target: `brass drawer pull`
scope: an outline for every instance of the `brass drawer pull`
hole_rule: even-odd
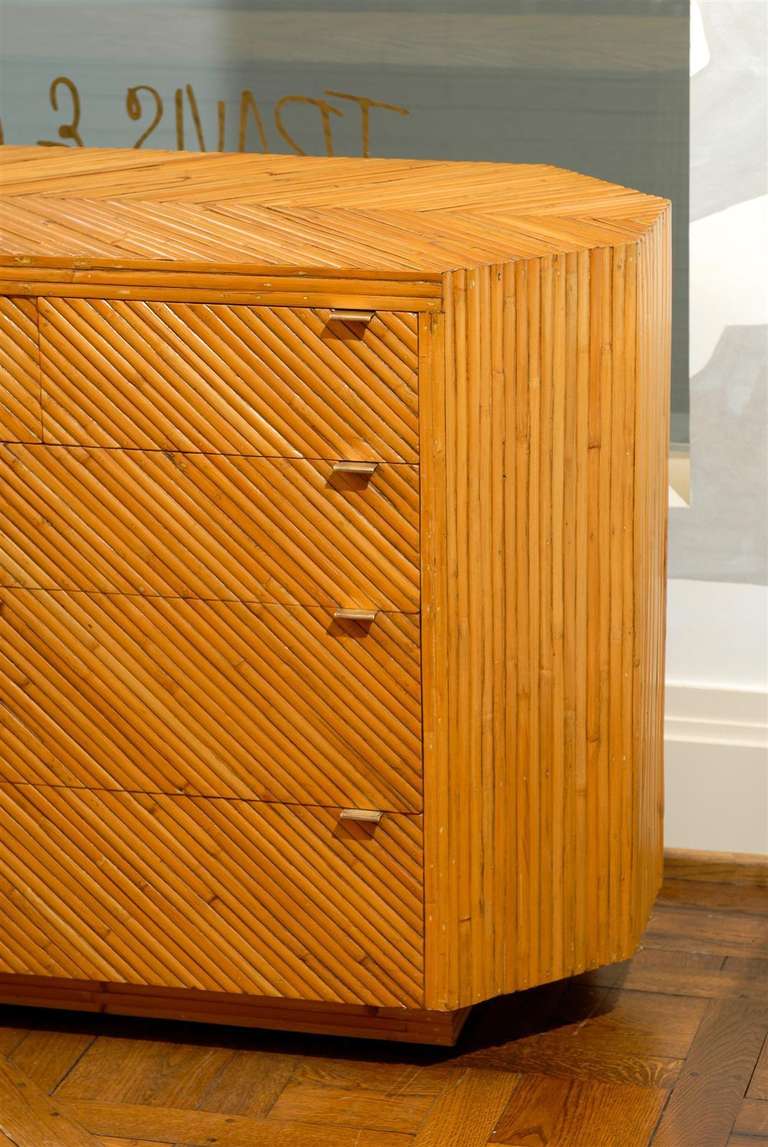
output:
[[[340,608],[335,610],[333,616],[335,620],[348,621],[354,621],[367,624],[371,624],[375,619],[377,610],[372,610],[349,608]]]
[[[349,474],[370,477],[374,474],[379,462],[351,461],[340,461],[334,463],[332,467],[332,472],[338,474]]]
[[[331,309],[328,321],[339,321],[366,324],[370,323],[376,311],[363,310]]]
[[[376,810],[353,809],[343,809],[340,813],[340,820],[360,822],[368,824],[379,824],[384,814],[382,811]]]

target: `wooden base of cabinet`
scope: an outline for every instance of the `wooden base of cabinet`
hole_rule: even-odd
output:
[[[455,1044],[471,1009],[467,1007],[449,1012],[303,1001],[182,989],[158,988],[19,975],[0,975],[0,1003],[151,1018],[168,1019],[298,1032],[449,1046]]]

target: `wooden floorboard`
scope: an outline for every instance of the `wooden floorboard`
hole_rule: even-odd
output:
[[[437,1100],[413,1142],[413,1147],[483,1147],[492,1135],[518,1082],[514,1074],[469,1069],[448,1084]]]
[[[768,891],[753,884],[701,880],[695,867],[688,876],[676,873],[664,886],[642,945],[632,960],[476,1007],[455,1049],[7,1007],[0,1013],[0,1147],[300,1147],[659,1147],[768,1147]]]
[[[663,1116],[654,1141],[660,1147],[699,1147],[709,1135],[714,1142],[725,1142],[736,1121],[768,1028],[768,1005],[760,1007],[750,1000],[715,1000],[710,1003]]]
[[[30,1077],[6,1061],[0,1063],[0,1128],[16,1147],[103,1147],[103,1142],[85,1130],[83,1126],[73,1119],[62,1103],[48,1095],[34,1084]]]
[[[753,1073],[747,1093],[748,1098],[764,1100],[768,1101],[768,1039],[765,1040],[760,1057]],[[767,992],[765,998],[768,998]]]
[[[496,1127],[494,1142],[515,1147],[544,1144],[548,1147],[597,1147],[602,1144],[612,1147],[640,1147],[647,1143],[667,1099],[667,1092],[663,1089],[525,1074]]]
[[[735,1123],[735,1132],[755,1137],[768,1137],[768,1102],[763,1100],[745,1099],[741,1105]]]

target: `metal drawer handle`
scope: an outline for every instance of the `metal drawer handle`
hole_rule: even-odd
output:
[[[329,321],[341,321],[365,324],[371,323],[376,311],[363,310],[331,309],[329,315]]]
[[[353,461],[338,461],[333,464],[332,468],[332,472],[338,474],[349,474],[370,477],[374,474],[377,468],[379,462]]]
[[[384,814],[380,810],[353,809],[343,809],[340,813],[340,820],[360,822],[370,824],[379,824]]]
[[[375,619],[377,611],[373,610],[350,608],[339,608],[334,611],[333,617],[337,620],[341,620],[354,621],[369,624],[373,623]]]

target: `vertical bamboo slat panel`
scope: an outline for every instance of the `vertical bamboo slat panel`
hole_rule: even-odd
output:
[[[445,277],[445,385],[422,401],[422,458],[430,443],[444,441],[422,488],[424,587],[424,707],[430,722],[424,741],[428,1008],[452,1008],[621,959],[636,945],[660,879],[662,677],[669,331],[668,255],[669,218],[667,213],[638,242],[448,273]]]
[[[638,849],[638,894],[635,900],[634,936],[643,929],[661,877],[662,859],[662,771],[664,671],[664,655],[666,628],[667,512],[669,405],[666,383],[669,373],[670,337],[670,233],[665,218],[658,219],[640,249],[638,284],[638,416],[636,424],[636,488],[647,490],[647,496],[641,503],[643,513],[635,512],[635,550],[643,555],[634,599],[636,640],[635,656],[639,714],[634,726],[637,757],[646,764],[637,777],[639,792],[638,810],[632,834]]]

